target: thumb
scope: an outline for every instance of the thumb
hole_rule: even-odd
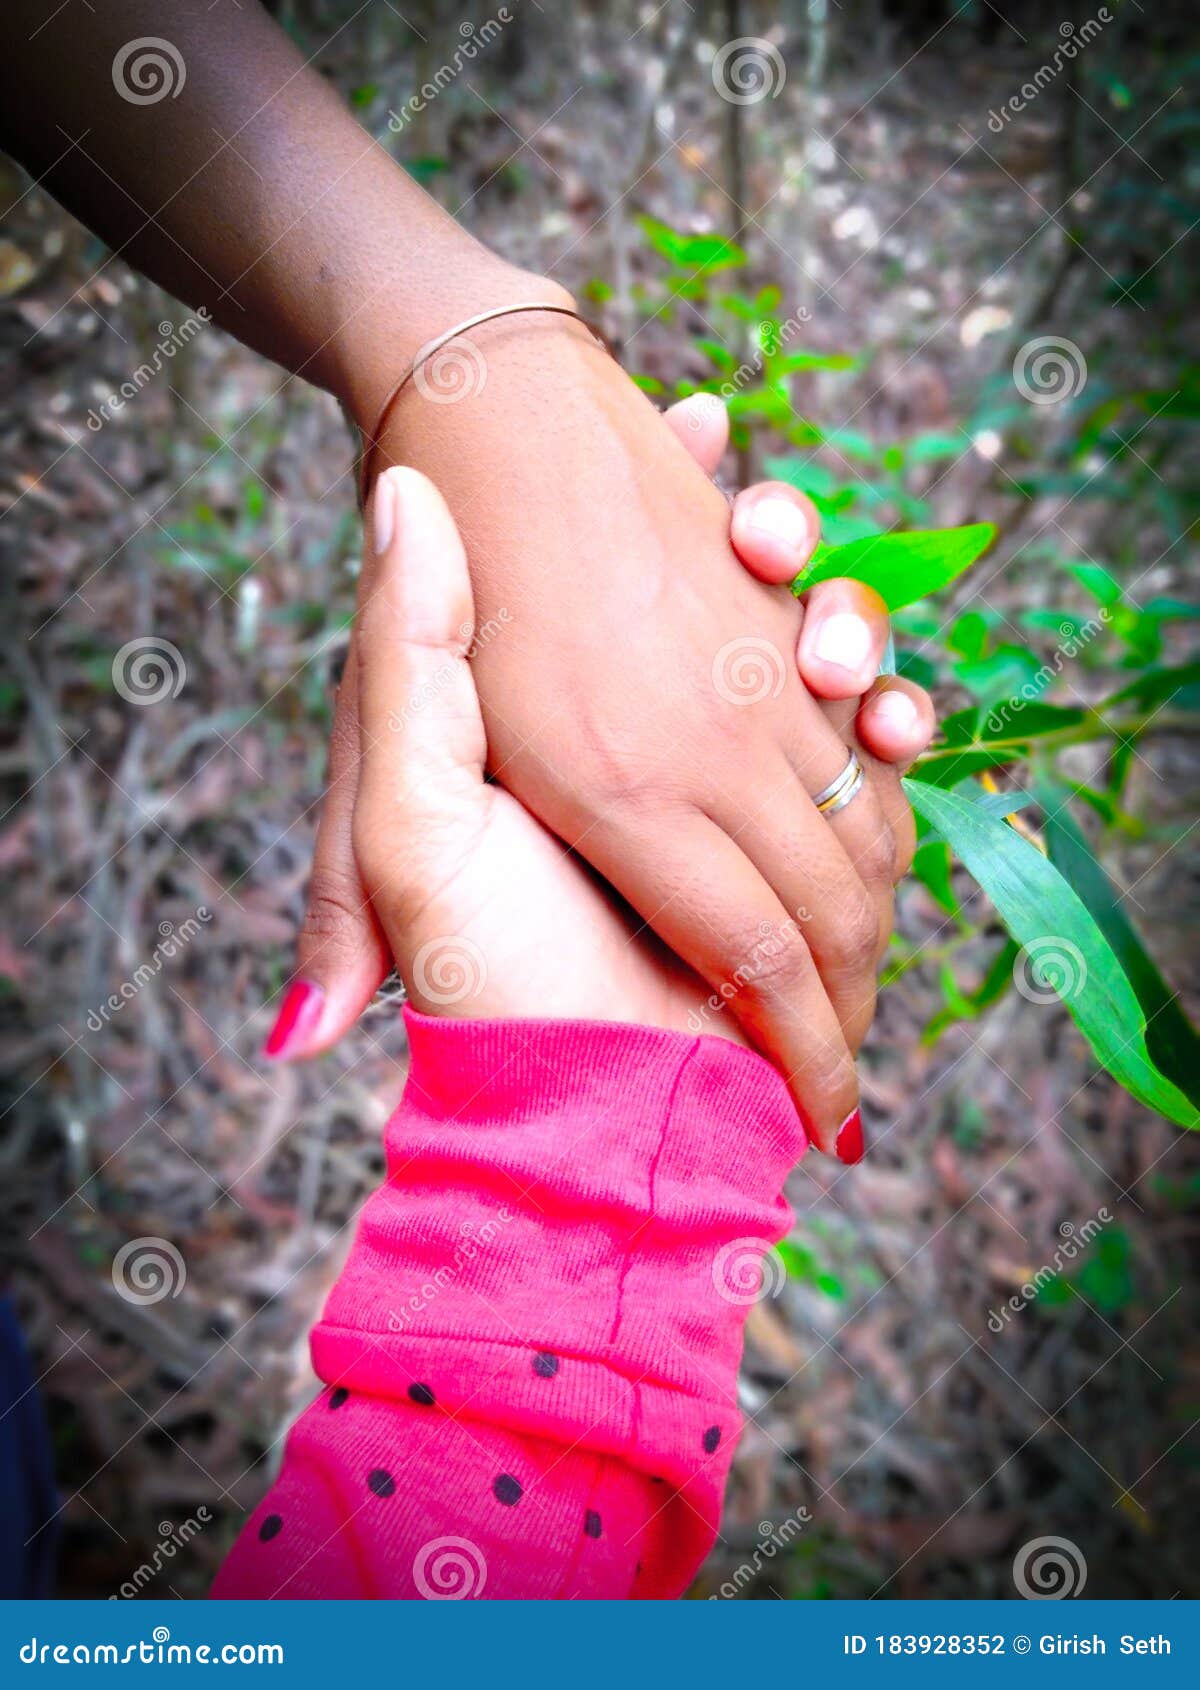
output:
[[[664,420],[692,457],[709,476],[715,475],[728,444],[729,420],[725,405],[718,395],[707,392],[699,392],[674,404],[663,413]]]
[[[373,578],[362,586],[357,617],[360,752],[358,789],[353,820],[353,848],[366,890],[402,973],[412,943],[412,926],[474,850],[489,803],[483,774],[487,748],[483,722],[467,656],[474,636],[474,605],[464,548],[446,505],[431,481],[411,468],[386,469],[375,483],[373,512],[377,554]]]
[[[354,1025],[391,969],[391,957],[364,887],[353,852],[351,828],[358,781],[360,738],[358,715],[358,651],[352,637],[339,689],[330,743],[328,780],[318,827],[304,919],[297,941],[296,974],[283,999],[262,1053],[268,1061],[307,1059],[329,1049]]]

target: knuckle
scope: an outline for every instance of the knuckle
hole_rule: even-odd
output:
[[[839,910],[836,930],[831,940],[829,966],[839,980],[859,979],[864,975],[873,975],[879,943],[879,918],[876,904],[863,889],[857,894],[848,894]]]
[[[880,817],[872,827],[856,842],[852,855],[854,866],[864,881],[870,884],[892,885],[896,858],[896,843],[893,830],[886,819]]]
[[[857,1079],[852,1058],[848,1049],[823,1041],[808,1048],[804,1054],[802,1065],[797,1071],[805,1096],[814,1101],[819,1100],[822,1113],[827,1113],[833,1122],[840,1122],[854,1105],[858,1094]]]
[[[299,937],[301,947],[324,946],[344,936],[348,938],[363,919],[365,908],[364,889],[355,876],[332,868],[323,867],[314,870],[309,886],[306,907]]]
[[[761,999],[770,1000],[790,996],[811,986],[815,980],[815,967],[809,948],[794,920],[778,923],[763,923],[740,945],[738,954],[742,958],[737,971],[746,986],[751,987]]]
[[[628,807],[643,810],[658,802],[682,795],[682,784],[678,770],[672,763],[638,751],[633,734],[623,740],[604,730],[586,734],[587,757],[585,767],[590,806],[601,814],[611,808]]]

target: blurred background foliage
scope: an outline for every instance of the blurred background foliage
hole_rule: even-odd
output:
[[[748,1417],[721,1538],[696,1593],[794,1597],[1013,1594],[1012,1556],[1031,1537],[1068,1536],[1088,1559],[1088,1596],[1195,1594],[1197,1364],[1192,1280],[1200,1177],[1195,1141],[1112,1080],[1143,1023],[1152,1070],[1195,1097],[1194,854],[1196,355],[1193,303],[1200,53],[1186,12],[1119,2],[1061,18],[1021,3],[615,3],[548,10],[511,0],[504,32],[395,132],[388,122],[494,7],[281,0],[275,13],[375,135],[453,212],[513,261],[549,270],[585,298],[625,366],[658,401],[701,389],[721,395],[735,419],[726,484],[768,474],[803,488],[820,505],[827,544],[988,521],[997,537],[975,567],[895,615],[898,667],[936,690],[944,737],[922,766],[924,843],[901,901],[877,1028],[862,1063],[870,1158],[853,1176],[807,1164],[791,1182],[798,1222],[750,1319],[742,1398]],[[265,1073],[256,1059],[300,911],[357,560],[350,448],[335,407],[207,328],[112,422],[86,421],[185,310],[136,278],[10,167],[0,265],[4,379],[4,881],[5,1265],[41,1374],[64,1489],[63,1591],[107,1595],[202,1503],[215,1516],[161,1578],[197,1596],[278,1462],[280,1434],[312,1390],[304,1338],[381,1164],[378,1133],[403,1081],[403,1037],[386,1002],[336,1054],[301,1073]],[[948,849],[965,795],[981,837],[960,855],[1020,848],[1063,877],[1087,907],[1102,949],[1065,904],[1024,933]],[[187,1267],[174,1300],[139,1309],[113,1293],[114,1251],[143,1234],[171,1239]],[[147,711],[113,695],[113,657],[146,629],[177,648],[186,682]],[[723,45],[746,35],[770,47],[761,98],[721,99],[713,72]],[[212,918],[111,1016],[95,1009],[203,905]]]

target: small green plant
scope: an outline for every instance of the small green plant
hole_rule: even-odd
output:
[[[939,739],[903,782],[919,824],[914,873],[954,927],[945,944],[917,949],[898,941],[884,983],[916,967],[936,966],[944,1003],[925,1031],[931,1041],[957,1022],[981,1016],[1015,985],[1036,1002],[1059,996],[1100,1064],[1144,1105],[1191,1129],[1200,1125],[1200,1041],[1134,928],[1074,811],[1090,811],[1102,834],[1138,838],[1148,825],[1126,808],[1127,779],[1140,739],[1153,730],[1178,727],[1200,702],[1200,665],[1163,661],[1165,631],[1199,612],[1180,600],[1159,597],[1139,605],[1108,565],[1043,549],[1006,565],[1060,583],[1061,603],[1030,606],[1013,626],[981,596],[966,605],[949,591],[997,537],[989,524],[937,530],[922,486],[929,470],[970,452],[977,431],[1020,425],[1022,411],[985,393],[978,414],[957,433],[930,433],[882,446],[860,431],[827,428],[798,409],[795,377],[861,369],[860,357],[812,351],[799,343],[807,316],[781,317],[778,288],[741,293],[730,281],[748,262],[740,246],[715,234],[687,235],[643,217],[643,234],[663,263],[662,275],[634,293],[646,316],[667,317],[683,301],[717,332],[692,339],[712,375],[677,382],[675,396],[712,391],[727,403],[735,445],[759,436],[793,451],[763,460],[767,474],[804,490],[821,512],[824,540],[792,590],[798,594],[822,579],[845,575],[871,584],[892,611],[901,672],[926,685],[952,683],[971,700],[944,720]],[[1065,472],[1076,497],[1095,479],[1087,456],[1128,412],[1193,420],[1200,411],[1200,377],[1189,369],[1176,390],[1117,394],[1086,411]],[[1078,664],[1081,672],[1130,672],[1095,704],[1059,703],[1050,698],[1066,667]],[[961,987],[953,963],[965,942],[995,928],[999,938],[980,983]],[[1084,743],[1106,747],[1107,780],[1101,785],[1080,782],[1064,768],[1063,754]],[[981,886],[995,915],[969,922],[954,888],[956,862]],[[1028,497],[1046,485],[1044,475],[1010,479],[1016,497]],[[1036,832],[1020,813],[1035,804],[1042,816]],[[641,384],[664,394],[661,380]]]
[[[1092,1242],[1078,1263],[1047,1281],[1038,1288],[1036,1302],[1045,1309],[1064,1308],[1081,1299],[1105,1316],[1115,1317],[1131,1305],[1136,1297],[1132,1251],[1128,1233],[1114,1226]]]

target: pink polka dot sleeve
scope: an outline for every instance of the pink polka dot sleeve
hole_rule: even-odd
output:
[[[312,1335],[313,1365],[328,1387],[291,1429],[280,1476],[245,1528],[213,1587],[217,1598],[668,1598],[686,1590],[717,1531],[723,1488],[740,1425],[735,1392],[752,1261],[783,1235],[791,1218],[780,1189],[806,1141],[781,1079],[765,1061],[726,1042],[623,1025],[550,1021],[476,1022],[429,1018],[407,1011],[412,1066],[403,1099],[386,1132],[387,1182],[365,1205],[350,1258]]]

